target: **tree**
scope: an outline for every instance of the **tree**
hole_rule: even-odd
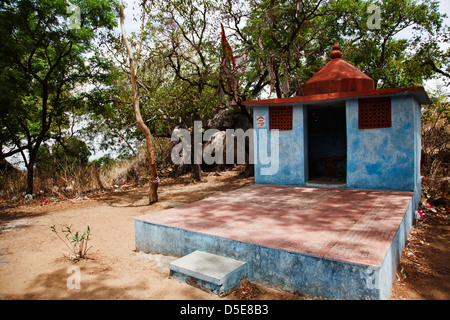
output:
[[[129,58],[130,78],[133,95],[133,104],[136,120],[145,137],[150,168],[150,173],[151,177],[149,195],[149,204],[157,202],[158,198],[157,192],[159,179],[158,177],[154,151],[153,146],[152,135],[148,127],[143,121],[140,109],[139,102],[140,97],[139,94],[139,87],[137,75],[139,64],[142,44],[142,40],[144,36],[144,32],[146,7],[146,0],[142,1],[142,24],[141,33],[136,52],[134,54],[127,37],[124,21],[125,20],[122,0],[119,0],[120,12],[120,22],[123,41]]]
[[[336,39],[337,31],[342,29],[339,22],[353,4],[353,1],[342,1],[306,0],[302,1],[282,0],[251,1],[249,5],[231,0],[226,2],[223,8],[227,29],[231,31],[230,38],[235,39],[237,52],[247,52],[248,56],[245,74],[241,78],[240,100],[257,99],[265,90],[279,98],[294,95],[302,95],[301,87],[323,64],[324,53],[329,49]]]
[[[408,69],[410,74],[421,74],[426,78],[441,78],[448,86],[450,83],[450,48],[444,49],[441,47],[441,43],[450,43],[450,27],[446,26],[443,30],[443,32],[430,34],[426,37],[421,38],[417,43],[414,50],[410,54],[407,63]]]
[[[207,16],[214,11],[209,6],[198,11],[194,5],[188,5],[192,1],[177,1],[181,4],[174,7],[164,1],[154,1],[146,9],[143,33],[127,36],[131,48],[139,47],[141,52],[135,79],[139,89],[139,107],[141,118],[150,131],[153,138],[165,137],[170,138],[174,129],[181,128],[192,129],[194,120],[207,120],[216,109],[217,81],[216,63],[218,59],[217,50],[217,34],[211,34],[211,23],[206,19],[197,22],[208,28],[203,37],[197,40],[191,19],[194,15]],[[110,32],[102,41],[103,53],[113,61],[114,76],[110,79],[110,88],[100,87],[98,94],[106,99],[95,99],[99,103],[93,108],[98,122],[108,123],[109,132],[105,135],[111,141],[113,131],[125,141],[145,141],[142,130],[137,125],[134,109],[133,90],[130,84],[130,72],[128,52],[124,44],[123,37]],[[188,165],[175,172],[180,172],[192,166],[198,180],[202,178],[198,165]],[[185,8],[194,8],[187,13]],[[204,62],[199,59],[201,53]],[[154,144],[158,143],[154,138]],[[190,43],[187,39],[192,39]]]
[[[354,31],[349,33],[349,37],[342,37],[342,48],[345,53],[345,58],[359,68],[374,80],[377,88],[400,87],[404,86],[423,85],[423,80],[430,77],[430,73],[416,64],[412,65],[410,61],[416,53],[423,55],[424,51],[418,50],[421,46],[436,49],[438,38],[444,30],[442,25],[444,15],[440,14],[438,1],[400,0],[386,0],[382,1],[371,1],[363,2],[357,7],[354,15],[355,19],[349,22],[349,27]],[[379,27],[370,27],[368,21],[371,13],[368,9],[372,4],[379,8],[380,16]],[[410,39],[400,37],[401,31],[410,30]],[[423,40],[427,38],[427,44],[422,46]],[[415,59],[417,63],[417,55]]]
[[[302,87],[328,60],[331,47],[337,40],[345,59],[374,79],[378,88],[419,85],[431,75],[427,68],[444,75],[449,58],[444,52],[437,50],[438,38],[448,39],[442,27],[444,15],[439,12],[438,1],[404,0],[372,0],[362,1],[340,0],[270,0],[245,2],[237,0],[226,0],[223,9],[226,28],[234,42],[231,47],[239,52],[248,51],[246,71],[240,78],[239,100],[256,99],[263,93],[275,96],[279,98],[294,95],[302,95]],[[421,52],[429,52],[435,58],[420,61],[425,66],[421,69],[410,63],[414,53],[418,53],[420,47]],[[371,6],[380,9],[379,27],[371,25],[372,15]],[[400,33],[405,30],[412,30],[412,39],[403,39]],[[415,62],[420,55],[415,55]]]
[[[180,127],[193,127],[193,122],[201,120],[206,116],[210,116],[213,109],[212,97],[217,94],[218,82],[216,68],[218,57],[216,28],[214,28],[214,17],[218,15],[218,6],[211,0],[176,0],[174,1],[156,1],[158,14],[154,18],[158,24],[161,44],[162,54],[175,75],[174,84],[183,90],[183,97],[179,96],[184,103],[181,109],[184,113],[183,122]],[[200,181],[202,177],[201,165],[194,161],[192,165],[195,180]]]
[[[79,167],[88,165],[89,157],[91,154],[85,142],[74,137],[70,137],[64,144],[55,144],[51,147],[44,144],[40,146],[36,160],[36,167],[38,171],[52,173],[54,174],[63,169],[68,165]]]
[[[86,57],[93,49],[97,31],[101,28],[113,28],[116,24],[116,3],[106,0],[82,0],[70,2],[66,0],[21,0],[19,1],[3,1],[0,5],[0,35],[2,39],[0,50],[1,71],[0,84],[3,89],[0,95],[1,152],[0,160],[18,153],[21,154],[27,168],[27,193],[33,193],[34,168],[39,148],[45,141],[51,138],[52,129],[67,122],[68,110],[82,106],[86,93],[81,88],[95,81],[95,76],[91,72],[96,59]],[[72,2],[76,6],[70,10]]]

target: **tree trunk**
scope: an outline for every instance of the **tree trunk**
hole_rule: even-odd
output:
[[[194,147],[201,148],[201,146],[195,146],[194,133],[193,131],[193,134],[191,136],[191,144],[192,148],[191,153],[192,165],[192,169],[194,177],[194,180],[200,182],[202,181],[202,175],[201,164],[195,162],[199,162],[196,160],[196,155],[194,151],[196,148]],[[194,129],[192,130],[195,130],[195,126]]]
[[[194,123],[193,128],[193,130],[191,136],[191,152],[192,168],[195,182],[196,181],[201,182],[202,180],[202,172],[201,168],[202,156],[202,150],[203,142],[198,143],[198,145],[196,140],[195,142],[196,130],[195,121],[201,121],[201,119],[197,112],[193,116]]]
[[[29,159],[27,163],[27,184],[26,193],[29,194],[33,194],[34,192],[34,166],[36,161],[37,153],[40,143],[37,143],[34,148],[30,150],[29,155]]]
[[[27,169],[27,182],[26,193],[29,194],[33,194],[34,184],[34,160],[33,162],[30,158]]]
[[[240,175],[247,178],[248,177],[253,177],[254,175],[254,164],[246,163],[246,165],[244,171],[241,172]]]
[[[138,58],[135,65],[133,54],[131,47],[127,39],[124,22],[124,10],[121,0],[119,2],[121,31],[124,43],[128,54],[130,66],[130,77],[133,94],[133,100],[134,112],[136,120],[145,137],[149,162],[150,176],[151,174],[149,196],[149,205],[158,201],[158,197],[157,193],[159,180],[157,173],[157,170],[154,152],[151,133],[149,129],[145,124],[140,113],[139,100],[139,91],[137,79],[137,74]],[[142,36],[143,30],[141,31],[141,40],[137,52],[137,58],[139,57],[142,40]],[[145,16],[145,9],[143,7],[142,29],[144,28]],[[143,6],[145,6],[145,0]]]
[[[149,205],[158,201],[158,196],[157,192],[159,183],[159,178],[157,173],[157,169],[152,142],[152,138],[150,132],[151,131],[148,131],[149,135],[150,135],[148,139],[146,135],[147,151],[149,159],[150,173],[151,177],[150,181],[149,198]]]
[[[93,168],[97,182],[98,185],[101,190],[104,190],[105,188],[101,180],[100,173],[100,169],[96,167],[93,167]]]
[[[131,82],[133,90],[134,110],[135,117],[138,124],[145,137],[147,149],[147,153],[149,161],[149,166],[151,178],[150,180],[149,201],[149,205],[158,201],[158,197],[157,193],[159,181],[157,170],[151,133],[149,129],[145,124],[143,120],[140,112],[139,103],[139,95],[138,84],[137,84],[135,71],[133,65],[133,61],[130,57],[131,73]]]
[[[193,164],[193,166],[194,180],[200,182],[202,181],[202,174],[201,165],[199,164]]]

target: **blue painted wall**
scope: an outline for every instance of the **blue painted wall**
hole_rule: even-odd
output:
[[[385,284],[375,280],[375,286],[368,287],[368,279],[371,275],[368,269],[372,266],[356,264],[348,262],[329,259],[301,253],[277,249],[248,242],[244,242],[193,231],[156,224],[135,218],[135,237],[136,249],[143,252],[160,253],[177,256],[184,256],[198,250],[207,252],[247,262],[248,268],[248,278],[264,285],[270,285],[284,290],[335,299],[387,299],[383,292],[390,292],[390,287],[386,289],[379,286]],[[371,268],[379,275],[379,266]]]
[[[413,97],[407,95],[399,97],[391,97],[391,104],[392,124],[391,128],[360,130],[358,124],[358,99],[346,100],[347,160],[347,166],[346,179],[348,188],[413,191],[416,198],[420,198],[421,179],[420,174],[421,132],[421,107]],[[254,120],[255,180],[256,184],[304,185],[308,179],[308,159],[307,117],[306,108],[302,105],[293,105],[293,131],[279,131],[279,157],[272,157],[271,150],[275,145],[271,145],[272,133],[269,129],[269,106],[254,106]],[[256,127],[256,120],[258,116],[266,116],[266,127]],[[271,166],[276,168],[275,173],[264,174],[263,169]]]
[[[419,203],[421,198],[422,189],[421,180],[422,180],[420,171],[421,165],[421,152],[422,148],[421,133],[421,106],[416,100],[411,98],[413,106],[412,106],[414,117],[414,177],[415,185],[413,203],[414,201],[414,209],[418,208]]]
[[[305,153],[306,143],[304,137],[306,136],[305,131],[306,130],[304,109],[302,105],[293,105],[293,130],[287,131],[279,131],[279,142],[278,146],[279,152],[278,158],[272,154],[272,149],[277,142],[274,140],[273,133],[269,129],[269,107],[255,107],[253,113],[255,133],[254,137],[255,177],[255,183],[260,184],[295,185],[304,185],[306,180],[305,175]],[[256,127],[256,118],[259,116],[266,116],[266,125],[263,127]],[[271,166],[274,170],[268,174],[263,171]],[[269,159],[271,163],[266,163]],[[267,153],[267,160],[265,156]]]
[[[417,104],[412,97],[391,97],[391,103],[392,127],[388,128],[359,130],[358,125],[358,99],[346,101],[347,125],[347,187],[352,188],[374,189],[414,191],[417,175],[415,167],[418,163],[417,154],[417,145],[415,129],[417,125],[416,112]]]

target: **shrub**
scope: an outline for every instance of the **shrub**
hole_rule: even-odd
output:
[[[421,174],[424,178],[422,182],[423,191],[426,197],[440,197],[448,195],[450,191],[450,183],[449,179],[450,173],[450,105],[448,98],[442,95],[436,95],[432,100],[432,104],[423,109],[422,116],[422,151]]]
[[[59,233],[54,225],[51,226],[51,231],[55,233],[60,240],[72,251],[66,254],[69,258],[74,260],[85,259],[87,258],[87,252],[92,247],[88,247],[88,242],[90,238],[91,233],[90,232],[90,228],[88,225],[83,233],[76,231],[78,232],[73,233],[70,225],[60,229],[64,237]]]

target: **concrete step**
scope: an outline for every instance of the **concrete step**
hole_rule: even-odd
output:
[[[232,290],[238,286],[241,280],[247,276],[247,263],[229,258],[201,251],[195,251],[187,255],[170,263],[169,267],[171,276],[179,280],[213,293],[217,295],[222,296],[229,294]]]

